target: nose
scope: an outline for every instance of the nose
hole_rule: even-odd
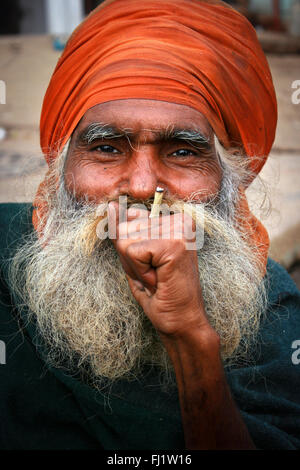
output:
[[[155,190],[159,183],[158,172],[158,166],[153,157],[149,152],[140,150],[132,159],[128,167],[127,178],[127,183],[124,187],[125,192],[130,196],[136,199],[146,200],[154,195]]]

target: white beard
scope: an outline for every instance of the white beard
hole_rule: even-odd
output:
[[[88,371],[89,383],[100,388],[103,377],[112,381],[121,378],[131,379],[137,377],[146,365],[157,366],[164,377],[172,377],[172,366],[165,349],[152,325],[131,293],[125,274],[116,251],[110,240],[98,241],[93,248],[90,256],[86,256],[86,244],[80,242],[82,232],[87,233],[94,224],[95,207],[87,204],[79,207],[64,193],[65,202],[53,203],[43,237],[38,241],[35,233],[16,254],[10,268],[10,283],[13,290],[26,305],[37,322],[39,330],[48,347],[48,360],[55,367],[63,366],[73,370]],[[206,312],[210,322],[220,336],[222,358],[227,361],[251,360],[251,346],[258,330],[260,317],[265,307],[265,292],[256,255],[243,240],[239,231],[228,220],[223,220],[215,209],[206,207],[205,212],[213,233],[205,238],[204,246],[198,253],[199,272]],[[218,230],[212,230],[217,222]]]

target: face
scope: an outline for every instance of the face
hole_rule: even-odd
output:
[[[127,195],[139,200],[145,200],[153,196],[157,186],[164,187],[166,195],[183,199],[189,198],[195,191],[199,195],[193,200],[204,202],[219,192],[221,181],[221,170],[215,148],[213,132],[206,118],[199,112],[187,106],[166,102],[151,100],[130,99],[113,101],[97,105],[86,112],[72,135],[65,171],[65,185],[78,199],[86,198],[97,203],[107,197],[116,198],[121,195]]]
[[[86,376],[89,370],[88,382],[102,388],[101,377],[113,379],[138,377],[145,363],[158,366],[168,379],[173,368],[166,351],[154,328],[133,296],[117,251],[109,239],[94,244],[87,257],[87,240],[99,242],[95,235],[95,204],[76,204],[63,186],[56,192],[56,184],[64,157],[61,153],[59,163],[45,188],[44,201],[52,201],[42,239],[28,239],[15,255],[10,282],[13,291],[22,293],[22,301],[36,317],[41,334],[49,348],[50,363],[65,368],[69,365],[72,374],[74,365]],[[127,100],[107,103],[96,106],[88,111],[78,125],[72,137],[66,167],[66,184],[78,196],[97,201],[125,194],[140,201],[152,197],[157,185],[164,187],[170,197],[183,199],[201,190],[201,201],[217,193],[221,184],[221,172],[213,141],[213,133],[205,117],[191,108],[164,102],[140,100]],[[246,242],[232,220],[222,216],[220,208],[209,204],[204,213],[209,232],[202,249],[198,251],[199,276],[203,292],[207,316],[221,338],[222,358],[238,358],[240,341],[245,354],[259,323],[259,316],[264,307],[264,292],[259,296],[258,287],[261,283],[261,273],[255,252]],[[224,209],[234,204],[231,194],[236,185],[236,174],[224,171],[221,194]]]

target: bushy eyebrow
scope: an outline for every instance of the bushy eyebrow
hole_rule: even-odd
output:
[[[161,140],[166,140],[175,139],[182,140],[191,144],[191,145],[198,146],[209,149],[212,145],[210,139],[206,136],[200,131],[192,129],[176,128],[171,128],[164,131],[159,131],[160,136]]]
[[[108,124],[92,123],[82,131],[79,135],[77,140],[79,143],[83,143],[89,145],[93,143],[94,141],[98,140],[119,138],[128,136],[133,133],[129,129],[123,129],[121,130],[115,127]]]
[[[109,124],[96,123],[92,123],[80,133],[77,139],[78,143],[89,145],[98,140],[110,139],[125,138],[134,140],[137,135],[131,130],[133,129],[125,128],[121,129]],[[199,146],[204,149],[211,149],[212,145],[211,140],[200,131],[192,129],[178,128],[170,126],[168,128],[160,130],[155,130],[145,129],[155,134],[155,141],[182,140],[196,147]]]

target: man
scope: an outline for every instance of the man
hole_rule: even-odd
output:
[[[6,205],[2,208],[3,282],[3,327],[1,338],[7,346],[7,358],[3,373],[2,412],[4,417],[1,442],[2,448],[212,449],[298,448],[300,444],[300,407],[297,391],[299,372],[291,358],[293,342],[300,337],[300,294],[286,272],[271,260],[267,260],[268,236],[262,224],[250,213],[244,191],[264,164],[274,138],[276,123],[276,101],[269,69],[254,32],[248,21],[221,1],[149,0],[115,0],[104,2],[74,31],[54,72],[45,97],[41,119],[41,145],[50,168],[35,197],[34,208]],[[165,207],[176,209],[151,218],[150,211],[157,186],[162,189]],[[188,244],[196,228],[205,235],[201,247]]]

